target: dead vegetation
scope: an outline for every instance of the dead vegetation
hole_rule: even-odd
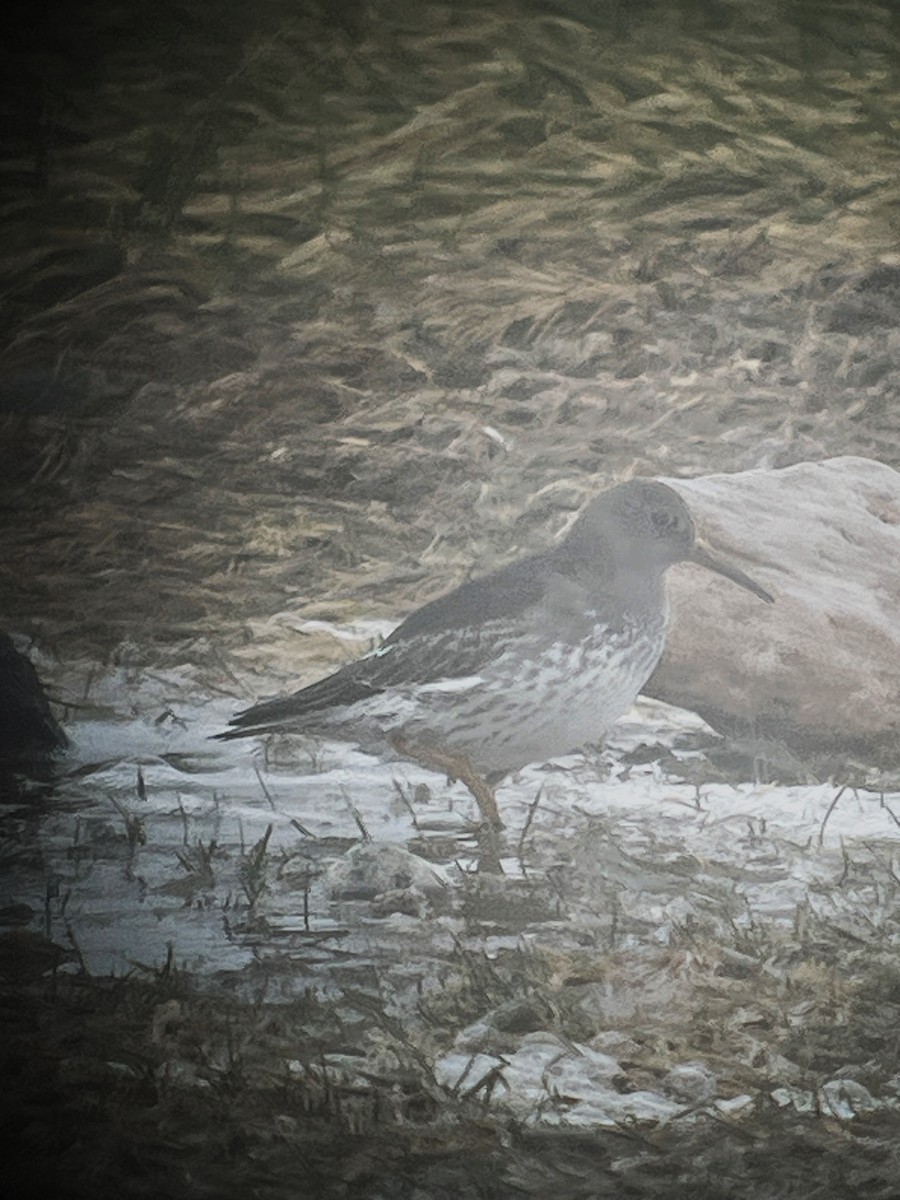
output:
[[[260,6],[220,5],[215,32],[183,4],[159,9],[150,25],[106,4],[92,6],[90,46],[57,72],[42,115],[7,131],[13,162],[2,351],[5,617],[67,647],[107,652],[125,638],[179,658],[204,656],[203,638],[235,650],[247,619],[321,603],[392,616],[482,568],[547,538],[585,494],[624,472],[692,473],[856,452],[897,463],[895,149],[891,133],[897,26],[891,6],[751,9],[744,5],[649,4],[630,14],[595,4],[424,5],[414,16],[391,2],[345,11],[273,0]],[[33,28],[7,88],[34,95],[44,29]]]
[[[268,968],[255,969],[241,986],[256,999],[206,995],[170,964],[115,980],[57,974],[42,960],[40,977],[2,990],[7,1195],[28,1197],[48,1188],[73,1198],[111,1190],[125,1196],[398,1197],[539,1197],[551,1190],[569,1200],[600,1196],[819,1197],[894,1196],[898,1169],[897,964],[864,948],[850,955],[826,933],[826,940],[785,938],[765,961],[734,948],[686,937],[647,965],[647,981],[666,976],[694,994],[689,1006],[651,1015],[650,1009],[618,1033],[619,1089],[658,1088],[674,1063],[700,1059],[718,1075],[720,1096],[742,1098],[734,1112],[701,1105],[662,1126],[640,1121],[588,1132],[565,1124],[565,1112],[575,1103],[562,1092],[552,1097],[563,1123],[552,1129],[495,1109],[505,1087],[502,1056],[493,1076],[474,1074],[458,1089],[435,1082],[433,1047],[473,1017],[489,1014],[495,1045],[508,1055],[529,1029],[554,1029],[563,1041],[593,1035],[577,1001],[590,976],[607,979],[625,966],[621,957],[586,953],[579,964],[543,953],[490,956],[462,949],[445,964],[450,990],[421,1007],[417,1023],[391,1015],[383,997],[348,991],[324,1000],[313,991],[290,1002],[267,999],[276,986]],[[842,1109],[821,1084],[836,1072],[852,1102],[874,1095],[893,1097],[893,1105]]]
[[[37,879],[53,865],[43,915],[21,904],[0,911],[0,1007],[8,1194],[25,1197],[52,1188],[64,1195],[287,1196],[415,1200],[559,1195],[567,1200],[607,1196],[797,1197],[894,1196],[900,1116],[900,979],[896,960],[898,880],[892,841],[843,841],[830,831],[850,797],[838,792],[805,846],[756,817],[718,842],[683,833],[677,804],[653,816],[632,805],[594,817],[577,799],[587,766],[569,780],[549,776],[538,805],[524,796],[509,810],[520,873],[498,877],[474,871],[470,836],[443,827],[438,797],[411,789],[402,806],[419,810],[413,846],[429,860],[371,841],[361,812],[358,837],[318,837],[301,821],[277,771],[263,777],[254,814],[244,798],[186,792],[175,805],[153,762],[142,769],[140,786],[123,770],[124,799],[105,800],[104,763],[82,777],[92,788],[65,813],[10,813],[4,829],[55,823],[57,844],[41,839],[45,861],[28,864]],[[134,947],[123,971],[92,974],[98,928],[139,914],[144,906],[163,930],[206,923],[213,969],[190,970],[190,939],[156,960]],[[723,819],[708,783],[696,783],[697,829]],[[613,777],[655,769],[643,745],[630,764],[616,754]],[[197,774],[200,761],[177,759],[186,777]],[[675,774],[684,750],[676,745],[667,766]],[[695,779],[702,769],[691,742]]]

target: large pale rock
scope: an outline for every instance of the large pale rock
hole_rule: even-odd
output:
[[[876,461],[849,456],[785,468],[667,481],[683,495],[695,517],[699,532],[776,596],[771,606],[695,565],[679,565],[668,572],[672,612],[666,652],[644,693],[697,712],[718,730],[772,737],[802,752],[830,750],[874,755],[882,762],[900,763],[900,473]]]

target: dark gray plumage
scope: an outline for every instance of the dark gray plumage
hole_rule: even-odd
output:
[[[389,745],[429,765],[445,767],[467,762],[479,775],[499,777],[528,763],[563,754],[598,740],[634,700],[662,654],[667,611],[663,576],[672,563],[691,560],[723,575],[767,601],[773,598],[740,570],[713,557],[696,539],[693,522],[684,500],[665,483],[638,479],[616,486],[590,502],[559,544],[463,585],[412,613],[377,650],[287,697],[260,703],[237,715],[224,739],[282,730],[321,735],[377,748]]]

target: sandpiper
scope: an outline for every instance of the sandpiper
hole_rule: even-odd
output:
[[[501,827],[492,785],[511,771],[597,743],[633,702],[663,653],[667,612],[664,573],[671,564],[689,560],[716,572],[770,603],[773,597],[736,566],[719,560],[696,538],[693,521],[684,500],[668,484],[635,478],[591,500],[560,543],[460,586],[409,615],[376,650],[290,695],[260,703],[236,715],[223,739],[283,731],[306,733],[395,752],[466,783],[489,827]]]

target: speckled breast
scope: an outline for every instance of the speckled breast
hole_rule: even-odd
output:
[[[627,622],[615,631],[596,626],[575,643],[524,638],[508,648],[467,687],[421,695],[417,714],[407,732],[438,741],[447,748],[465,754],[482,772],[504,772],[574,751],[586,744],[599,741],[635,699],[663,653],[665,633],[665,613],[661,613],[650,621]]]

